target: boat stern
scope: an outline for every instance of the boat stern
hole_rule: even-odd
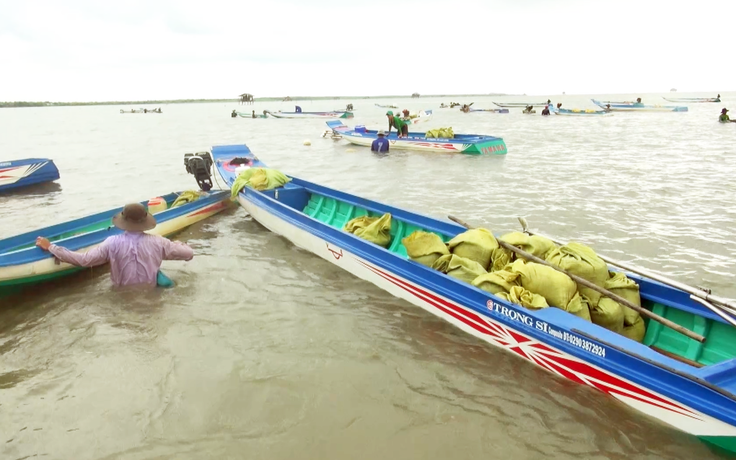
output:
[[[502,138],[489,137],[488,139],[469,144],[466,149],[465,147],[461,153],[473,155],[507,155],[507,146]]]

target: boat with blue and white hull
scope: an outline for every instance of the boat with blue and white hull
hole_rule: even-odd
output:
[[[478,112],[500,113],[510,113],[509,109],[504,108],[498,109],[473,109],[471,108],[465,113]]]
[[[513,102],[504,102],[506,103],[492,102],[497,106],[505,108],[524,108],[528,106],[539,107],[543,107],[549,104],[546,102],[539,103]]]
[[[602,108],[608,108],[612,111],[652,112],[687,112],[689,107],[683,106],[646,105],[638,102],[622,102],[600,101],[593,99],[591,99],[594,104]]]
[[[426,133],[409,132],[407,137],[399,139],[396,133],[392,133],[385,136],[390,142],[390,149],[404,149],[424,151],[471,154],[472,155],[504,155],[508,152],[503,139],[491,136],[470,134],[454,134],[454,138],[438,138],[426,137]],[[354,144],[369,147],[377,137],[378,130],[370,130],[363,127],[349,128],[339,120],[327,121],[328,126],[336,134]]]
[[[302,118],[332,118],[330,119],[339,118],[341,119],[354,118],[354,113],[345,111],[339,112],[306,112],[302,111],[288,112],[280,112],[282,111],[275,112],[267,111],[267,114],[275,118],[287,118],[291,119]]]
[[[0,192],[12,190],[32,185],[55,181],[60,178],[58,169],[52,159],[32,158],[26,159],[7,161],[0,161]]]
[[[642,276],[628,275],[639,285],[642,307],[677,323],[691,327],[708,338],[702,343],[651,319],[642,344],[557,308],[530,310],[409,259],[402,240],[417,230],[436,234],[444,243],[466,230],[462,226],[356,196],[293,177],[285,186],[261,192],[247,187],[237,193],[237,199],[246,212],[265,227],[320,257],[412,304],[418,306],[492,345],[508,351],[559,376],[597,389],[636,409],[686,433],[694,435],[730,451],[736,451],[736,349],[732,345],[736,336],[736,328],[692,298],[696,295],[715,302],[717,297],[695,290],[692,297],[684,290]],[[213,146],[212,153],[217,170],[228,185],[233,186],[238,170],[244,167],[266,167],[245,145]],[[385,248],[342,230],[346,223],[359,216],[380,216],[391,213],[391,240]]]
[[[574,109],[554,108],[554,110],[550,109],[557,115],[568,116],[609,116],[613,114],[605,110],[581,109]]]

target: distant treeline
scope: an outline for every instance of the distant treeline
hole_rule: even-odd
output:
[[[188,99],[166,100],[128,101],[83,102],[55,102],[43,101],[44,102],[24,101],[0,102],[0,108],[13,107],[43,107],[66,106],[118,105],[155,105],[185,103],[213,103],[217,102],[230,103],[239,103],[240,99],[237,98],[233,99]],[[294,96],[288,97],[287,101],[333,100],[381,99],[388,99],[411,98],[411,96],[403,95],[396,95],[392,96],[328,96],[322,97]],[[504,94],[493,93],[491,94],[439,95],[427,95],[422,97],[446,97],[499,96]],[[256,102],[284,101],[285,97],[264,97],[262,98],[254,98]]]

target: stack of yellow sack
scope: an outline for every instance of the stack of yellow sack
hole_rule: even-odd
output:
[[[454,138],[454,133],[452,127],[443,128],[428,130],[425,134],[425,138],[445,138],[450,139]]]
[[[639,313],[616,302],[587,287],[579,285],[567,275],[547,266],[526,260],[512,251],[502,248],[492,233],[486,229],[479,228],[466,231],[458,235],[446,245],[437,234],[417,231],[402,240],[409,258],[473,285],[492,294],[529,309],[556,307],[637,341],[642,342],[645,334],[645,324]],[[512,232],[498,238],[504,241],[613,293],[640,307],[639,286],[621,273],[609,273],[607,265],[591,248],[576,242],[559,247],[549,239],[535,235],[531,236],[520,232]]]

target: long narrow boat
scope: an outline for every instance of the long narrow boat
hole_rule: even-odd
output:
[[[353,118],[354,114],[350,112],[279,112],[274,112],[268,111],[267,113],[272,116],[276,118],[339,118],[344,119],[349,118]]]
[[[685,106],[673,106],[651,105],[647,105],[635,102],[620,102],[600,101],[593,99],[591,99],[593,103],[603,108],[610,104],[610,110],[615,111],[630,111],[653,112],[687,112],[688,108]]]
[[[580,109],[573,109],[555,108],[553,112],[557,115],[568,116],[602,116],[613,115],[613,114],[604,110]]]
[[[467,113],[474,112],[481,112],[500,113],[510,113],[509,109],[503,108],[501,109],[469,109]]]
[[[373,104],[377,107],[384,108],[388,108],[395,109],[399,107],[395,105],[382,105],[377,103]]]
[[[119,207],[77,219],[0,240],[0,295],[15,292],[24,287],[71,274],[83,269],[64,263],[55,264],[55,258],[49,253],[43,251],[35,246],[35,241],[38,236],[44,236],[53,242],[70,250],[87,252],[101,243],[108,237],[122,232],[112,225],[112,217],[123,209]],[[158,204],[162,210],[154,213],[158,225],[147,233],[168,237],[195,223],[214,215],[225,209],[231,202],[229,191],[214,191],[212,192],[198,192],[202,195],[196,200],[175,207],[171,206],[182,193],[172,193],[162,197],[167,209],[163,210],[163,203]],[[149,205],[148,200],[140,204]]]
[[[692,103],[696,103],[721,102],[720,96],[713,98],[671,98],[664,97],[662,98],[670,102]]]
[[[537,103],[515,102],[508,102],[504,103],[492,102],[496,105],[500,107],[511,108],[517,108],[519,107],[524,108],[527,106],[537,106],[542,107],[547,105],[548,103],[547,102]]]
[[[284,187],[261,192],[245,187],[236,197],[244,209],[261,224],[295,244],[402,299],[422,308],[496,347],[502,348],[555,374],[601,391],[636,409],[680,430],[731,451],[736,451],[736,328],[689,297],[687,292],[641,276],[627,275],[639,284],[642,306],[681,325],[692,328],[708,338],[703,344],[651,320],[642,344],[556,308],[529,310],[410,260],[401,240],[417,230],[434,233],[446,242],[466,229],[459,225],[352,195],[293,177]],[[391,241],[386,249],[343,231],[345,223],[358,216],[379,216],[391,213]],[[212,152],[216,167],[227,184],[232,185],[238,168],[246,161],[251,166],[264,166],[245,145],[213,147]]]
[[[400,138],[394,133],[384,136],[390,141],[390,149],[404,149],[439,152],[453,152],[476,155],[504,155],[508,152],[503,139],[491,136],[470,134],[455,134],[453,138],[428,138],[425,133],[409,132],[407,138]],[[337,119],[326,123],[335,133],[354,144],[369,147],[377,137],[378,130],[370,130],[363,128],[349,128]]]
[[[54,181],[60,178],[59,172],[56,166],[51,159],[30,158],[10,161],[0,161],[0,192],[3,192],[31,185]]]
[[[236,114],[240,117],[244,118],[263,119],[268,118],[268,115],[264,113],[260,114],[256,114],[253,117],[253,113],[236,112]]]

